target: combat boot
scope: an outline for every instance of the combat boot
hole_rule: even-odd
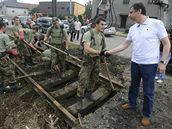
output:
[[[91,101],[94,101],[94,99],[92,95],[92,91],[90,90],[86,90],[85,93],[85,98]]]
[[[83,107],[83,101],[84,97],[80,97],[79,100],[78,104],[76,106],[76,110],[80,111]]]

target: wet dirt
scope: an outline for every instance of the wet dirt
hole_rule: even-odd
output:
[[[142,89],[140,91],[140,95],[138,101],[138,108],[135,110],[125,111],[120,108],[123,103],[127,102],[128,88],[130,84],[130,61],[131,60],[116,56],[114,56],[107,59],[109,69],[111,72],[111,78],[119,82],[125,86],[124,88],[108,101],[97,110],[89,114],[82,119],[83,129],[142,129],[146,128],[140,124],[141,112],[143,100],[143,96]],[[50,126],[51,120],[55,120],[57,118],[56,113],[45,100],[45,99],[41,97],[31,88],[30,84],[23,83],[23,88],[15,92],[2,94],[0,96],[0,129],[51,129]],[[168,74],[164,84],[156,84],[155,99],[155,106],[151,121],[153,123],[145,129],[172,129],[172,76]],[[59,119],[58,121],[53,129],[69,129],[68,125]],[[70,54],[81,57],[80,55],[80,51],[78,48],[74,50],[70,50]],[[101,68],[101,72],[105,75],[107,75],[105,66],[102,62]],[[81,129],[80,125],[79,127],[74,127],[80,129]]]

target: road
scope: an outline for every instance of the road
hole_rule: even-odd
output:
[[[126,38],[124,37],[118,36],[114,36],[112,37],[107,37],[105,38],[107,47],[107,49],[111,49],[119,45],[124,42]],[[127,58],[131,58],[131,45],[130,47],[123,51],[117,54],[117,55]],[[75,40],[74,41],[73,43],[78,44],[79,44],[79,41]]]

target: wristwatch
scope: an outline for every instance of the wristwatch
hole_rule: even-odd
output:
[[[162,60],[159,62],[165,65],[166,63],[167,62]]]

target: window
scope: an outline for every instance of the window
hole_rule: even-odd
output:
[[[129,4],[130,0],[123,0],[123,4]]]
[[[15,13],[14,9],[13,11],[12,9],[12,13]]]
[[[26,14],[26,11],[23,12]]]
[[[66,8],[62,7],[60,8],[63,10]]]
[[[48,9],[51,9],[51,7],[48,7]]]

